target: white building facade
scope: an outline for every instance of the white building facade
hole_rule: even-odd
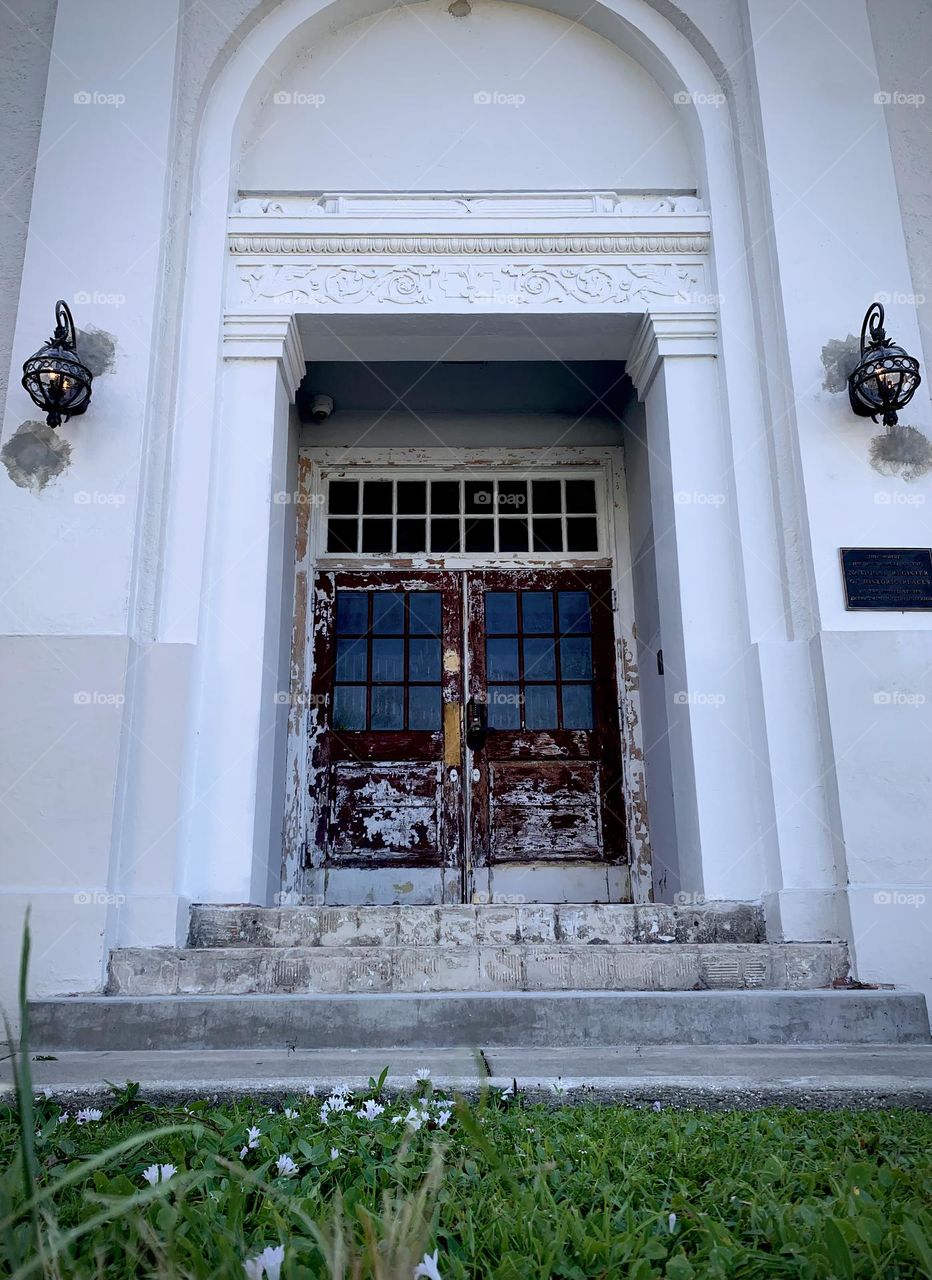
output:
[[[932,992],[929,792],[932,773],[932,611],[847,608],[840,549],[930,547],[929,478],[871,464],[871,442],[884,428],[851,413],[838,351],[879,298],[891,336],[921,362],[924,380],[900,421],[930,434],[932,122],[928,0],[630,0],[381,4],[376,0],[20,1],[4,14],[3,376],[2,587],[4,972],[13,972],[24,908],[31,906],[34,990],[41,996],[101,990],[111,948],[173,946],[184,940],[191,903],[749,902],[762,904],[773,941],[846,941],[854,979]],[[95,380],[89,411],[51,431],[19,383],[22,363],[48,337],[57,298],[69,303]],[[385,593],[402,602],[403,622],[377,621]],[[564,619],[585,595],[586,620]]]

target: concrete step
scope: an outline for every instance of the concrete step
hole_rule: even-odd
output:
[[[31,1064],[34,1088],[51,1092],[71,1108],[113,1099],[109,1081],[136,1081],[145,1099],[176,1103],[202,1096],[279,1104],[290,1095],[300,1096],[312,1085],[320,1097],[339,1086],[361,1091],[387,1068],[386,1093],[409,1092],[415,1071],[429,1065],[433,1087],[475,1095],[486,1087],[508,1088],[515,1079],[522,1095],[548,1102],[610,1100],[644,1106],[660,1100],[665,1105],[717,1108],[787,1105],[811,1108],[899,1106],[932,1110],[932,1043],[928,1044],[876,1045],[641,1045],[546,1048],[525,1046],[470,1048],[289,1050],[284,1049],[180,1050],[62,1052]],[[12,1093],[12,1063],[0,1061],[0,1095]]]
[[[915,992],[831,990],[827,991],[561,992],[305,995],[181,996],[78,996],[31,1001],[31,1046],[34,1052],[249,1049],[257,1052],[278,1050],[415,1048],[523,1045],[532,1048],[652,1044],[709,1045],[878,1044],[928,1044],[929,1025],[924,996]]]
[[[382,946],[255,947],[196,949],[118,949],[111,954],[107,993],[125,995],[239,995],[255,993],[312,993],[577,990],[644,991],[686,991],[694,989],[811,989],[828,987],[848,972],[846,947],[839,943],[800,943],[688,944],[672,943],[666,946],[640,945]]]
[[[250,947],[493,945],[575,943],[751,943],[765,941],[763,910],[756,904],[719,901],[692,907],[657,904],[548,904],[437,906],[368,906],[358,907],[286,906],[270,908],[236,905],[195,904],[191,909],[188,944],[191,948]]]

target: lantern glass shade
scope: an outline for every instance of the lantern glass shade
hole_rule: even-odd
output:
[[[854,412],[861,416],[869,416],[875,420],[878,414],[882,415],[884,424],[891,427],[897,423],[897,412],[907,404],[920,384],[919,363],[902,348],[888,340],[883,327],[884,311],[881,304],[875,303],[868,311],[862,327],[860,361],[849,377],[849,398]]]
[[[57,327],[50,341],[26,361],[23,367],[22,384],[36,405],[47,413],[47,423],[53,427],[86,410],[91,399],[92,373],[76,354],[74,326],[70,311],[62,300],[56,306]]]

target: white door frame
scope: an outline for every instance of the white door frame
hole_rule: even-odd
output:
[[[620,446],[596,448],[548,447],[542,460],[540,447],[465,449],[400,447],[375,449],[307,448],[300,449],[297,507],[295,614],[292,655],[286,794],[280,903],[321,902],[326,896],[320,871],[309,872],[303,865],[314,822],[310,794],[313,785],[309,747],[317,713],[311,698],[314,624],[311,587],[316,571],[526,568],[604,568],[612,571],[618,708],[628,864],[617,868],[595,868],[587,880],[586,900],[605,895],[606,900],[649,901],[651,890],[650,848],[636,657],[634,607],[623,454]],[[484,473],[540,478],[566,474],[571,467],[576,476],[596,479],[598,495],[599,553],[583,555],[550,553],[419,556],[407,557],[327,554],[326,549],[325,479],[346,476],[480,476]],[[602,881],[605,890],[588,887]]]

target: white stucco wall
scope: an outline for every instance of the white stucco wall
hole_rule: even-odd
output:
[[[469,16],[453,17],[445,0],[429,0],[416,6],[402,6],[346,26],[309,49],[275,82],[246,137],[239,181],[244,190],[459,190],[645,188],[652,191],[695,188],[696,172],[683,139],[674,105],[638,63],[583,26],[523,5],[474,0]]]

